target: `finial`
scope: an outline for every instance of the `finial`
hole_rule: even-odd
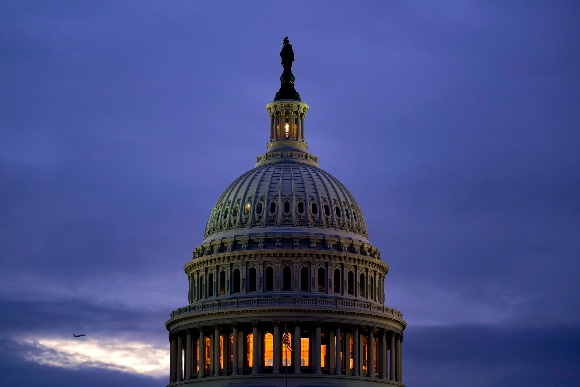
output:
[[[291,70],[292,64],[294,60],[294,53],[288,37],[284,37],[283,46],[280,53],[281,61],[284,70],[280,78],[281,86],[279,90],[276,94],[274,100],[294,100],[301,101],[300,94],[294,89],[294,82],[295,78]]]

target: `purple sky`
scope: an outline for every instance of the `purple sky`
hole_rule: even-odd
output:
[[[164,324],[171,310],[187,304],[187,280],[182,267],[200,241],[212,206],[229,183],[252,166],[268,140],[269,120],[265,107],[278,89],[281,70],[279,53],[285,35],[294,47],[296,88],[310,108],[305,124],[309,151],[319,157],[321,167],[334,175],[350,189],[364,212],[371,240],[391,268],[386,283],[387,304],[402,311],[408,324],[404,344],[404,380],[408,386],[580,386],[580,60],[580,6],[571,1],[391,2],[147,2],[45,2],[1,1],[0,6],[0,385],[83,386],[121,385],[160,386],[167,384],[168,341]],[[88,337],[74,341],[71,333],[85,333]]]

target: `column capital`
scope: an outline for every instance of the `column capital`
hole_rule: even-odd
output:
[[[238,324],[238,323],[237,321],[233,321],[231,324],[232,329],[233,329],[237,328]]]
[[[277,327],[279,326],[280,322],[279,320],[273,320],[273,326]]]
[[[315,324],[316,327],[318,328],[322,326],[322,322],[320,321],[316,321]]]
[[[301,323],[300,321],[294,321],[294,325],[298,327],[302,324]]]
[[[253,320],[251,323],[254,328],[257,328],[258,327],[260,322],[257,320]]]

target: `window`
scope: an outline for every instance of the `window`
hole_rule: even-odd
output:
[[[232,217],[235,218],[238,216],[239,209],[238,204],[236,204],[233,209],[232,213]]]
[[[264,360],[263,365],[269,367],[273,366],[273,336],[271,333],[267,332],[264,336]]]
[[[349,335],[350,339],[349,341],[349,345],[350,357],[349,355],[350,362],[349,367],[351,370],[351,375],[354,369],[354,337],[353,335]]]
[[[224,344],[224,337],[225,336],[221,335],[219,337],[219,363],[220,365],[219,367],[222,371],[224,368],[224,349],[225,351]]]
[[[292,290],[291,281],[291,268],[287,266],[283,268],[283,290],[286,291],[290,291]]]
[[[323,368],[328,366],[327,363],[327,346],[326,344],[322,344],[321,347],[321,360],[320,358],[321,367],[323,367]]]
[[[288,349],[288,344],[284,344],[284,340],[285,336],[288,343],[292,343],[292,337],[291,333],[286,332],[283,336],[282,339],[282,365],[285,366],[291,366],[292,364],[292,353],[293,352]]]
[[[339,217],[340,219],[341,215],[341,211],[339,207],[335,207],[335,211],[336,217]]]
[[[324,209],[324,215],[326,216],[330,216],[330,208],[328,204],[324,204],[323,211]]]
[[[305,367],[309,366],[309,354],[310,350],[309,345],[310,341],[309,337],[301,337],[300,344],[300,348],[301,364],[299,364],[303,367]]]
[[[336,269],[334,270],[334,274],[333,289],[334,293],[340,293],[341,291],[341,274],[340,269]]]
[[[359,288],[359,296],[361,297],[365,297],[365,276],[362,272],[360,275]]]
[[[348,294],[353,295],[354,295],[354,276],[353,272],[349,271],[348,273],[347,290]]]
[[[250,268],[249,272],[248,291],[251,292],[255,292],[256,290],[256,268]]]
[[[271,267],[267,267],[266,270],[266,291],[273,291],[274,289],[274,269]]]
[[[198,292],[197,299],[201,299],[203,294],[202,295],[203,284],[203,280],[201,274],[198,278],[198,286],[197,290]]]
[[[323,268],[318,268],[318,274],[317,278],[318,282],[318,292],[325,292],[325,269]]]
[[[221,271],[220,274],[219,279],[220,285],[219,283],[220,289],[219,295],[224,295],[226,291],[226,275],[225,271]]]
[[[256,205],[256,214],[260,215],[261,213],[262,215],[263,210],[263,206],[262,202],[258,202]]]
[[[289,201],[285,201],[284,204],[283,210],[286,214],[290,213],[290,203]]]
[[[247,203],[246,203],[244,207],[243,212],[244,215],[248,215],[250,213],[251,205],[249,202]]]
[[[365,373],[368,369],[368,338],[365,336],[363,336],[363,340],[362,361],[362,368]]]
[[[350,214],[348,209],[345,209],[345,215],[347,219],[350,219]]]
[[[238,293],[241,291],[240,286],[241,281],[240,280],[240,270],[236,268],[234,271],[233,278],[233,293]]]
[[[375,299],[374,279],[371,275],[370,280],[370,298]]]
[[[276,213],[276,202],[270,202],[269,211],[272,214]]]
[[[205,339],[205,358],[204,371],[207,372],[209,371],[210,367],[210,362],[211,354],[210,349],[211,351],[210,339],[211,338],[207,337]]]
[[[208,297],[212,297],[213,295],[214,286],[213,273],[210,273],[208,277]]]
[[[246,367],[250,368],[253,367],[253,354],[254,356],[253,347],[253,333],[249,333],[246,337],[246,354],[245,359],[246,357]]]
[[[309,286],[309,277],[308,268],[306,267],[302,267],[301,270],[301,275],[300,279],[301,285],[301,291],[308,291]]]
[[[318,213],[318,207],[317,203],[312,203],[311,206],[311,210],[312,214],[317,215]]]
[[[228,335],[229,337],[229,351],[228,349],[229,357],[229,369],[232,370],[233,368],[233,346],[234,336],[232,335]],[[237,338],[236,339],[237,341]]]
[[[298,202],[297,207],[298,213],[303,214],[304,212],[304,203],[302,202]]]

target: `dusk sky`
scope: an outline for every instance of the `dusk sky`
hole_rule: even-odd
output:
[[[270,121],[264,105],[274,100],[282,70],[279,54],[285,35],[294,47],[295,87],[310,108],[304,125],[310,153],[319,157],[320,166],[348,186],[363,211],[371,240],[390,267],[385,286],[387,305],[401,310],[405,318],[403,377],[406,386],[579,386],[580,377],[580,3],[572,1],[294,1],[290,2],[192,1],[5,1],[0,2],[0,386],[164,386],[168,383],[169,343],[164,324],[172,310],[187,304],[187,278],[182,268],[203,238],[206,221],[218,197],[233,180],[254,166],[256,156],[266,151]],[[72,333],[87,335],[75,340]]]

